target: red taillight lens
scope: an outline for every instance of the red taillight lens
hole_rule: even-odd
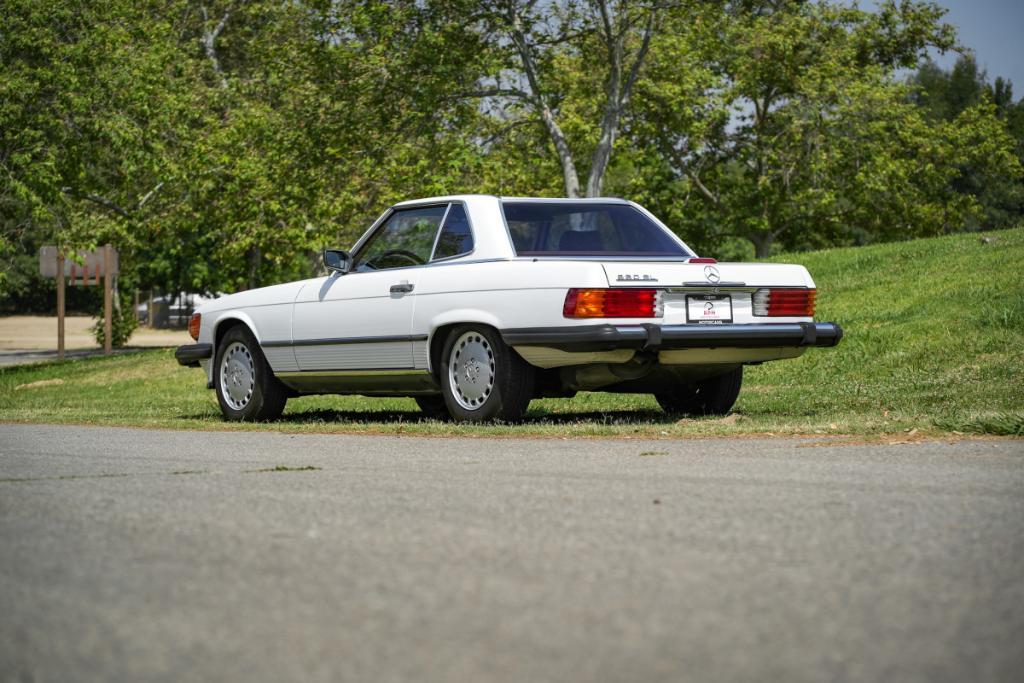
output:
[[[784,289],[772,288],[770,289],[758,289],[753,296],[753,313],[757,316],[788,317],[813,317],[816,305],[816,289]]]
[[[574,289],[568,290],[563,307],[563,315],[568,318],[643,318],[658,317],[662,316],[661,298],[658,290],[641,288],[597,289]]]
[[[191,317],[189,323],[189,333],[192,338],[197,341],[199,336],[201,321],[201,315],[198,313],[194,313]]]
[[[705,257],[695,257],[689,259],[687,263],[696,264],[716,264],[717,260],[713,258]]]

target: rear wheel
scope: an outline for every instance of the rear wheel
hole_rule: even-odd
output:
[[[444,399],[451,417],[459,421],[479,421],[500,420],[514,423],[522,418],[532,397],[535,377],[533,368],[501,340],[500,336],[490,328],[477,325],[466,325],[452,329],[445,343],[440,371]]]
[[[261,421],[277,419],[282,413],[288,397],[288,389],[274,375],[252,333],[244,325],[237,325],[226,332],[218,345],[214,367],[214,387],[224,418],[230,421]]]
[[[725,415],[731,410],[738,396],[742,382],[742,365],[734,370],[719,376],[683,385],[671,391],[656,393],[655,398],[666,412],[672,414],[707,415]]]

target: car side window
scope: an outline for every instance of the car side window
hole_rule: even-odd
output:
[[[474,248],[473,238],[465,208],[461,203],[452,203],[442,228],[434,251],[433,260],[449,258],[468,253]]]
[[[367,272],[404,267],[423,265],[429,260],[435,237],[447,207],[445,205],[396,210],[387,220],[371,237],[356,256],[353,268],[354,272]]]

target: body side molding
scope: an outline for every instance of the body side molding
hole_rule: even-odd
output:
[[[396,343],[422,341],[427,341],[427,335],[398,335],[394,336],[353,337],[343,338],[332,338],[297,340],[276,340],[261,342],[261,346],[269,348],[280,347],[292,347],[374,343]]]

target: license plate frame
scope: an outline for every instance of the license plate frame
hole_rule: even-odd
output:
[[[686,294],[686,308],[687,322],[694,324],[712,325],[729,324],[733,323],[733,308],[731,295],[723,294]]]

